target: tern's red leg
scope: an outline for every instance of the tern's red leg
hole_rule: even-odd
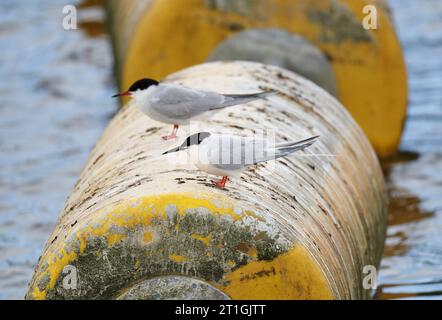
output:
[[[221,180],[220,181],[212,180],[212,183],[216,186],[222,189],[226,188],[225,187],[225,185],[228,179],[228,176],[223,176]]]
[[[175,125],[174,124],[173,129],[171,134],[167,136],[166,136],[161,137],[165,140],[175,139],[177,137],[176,135],[179,125]]]

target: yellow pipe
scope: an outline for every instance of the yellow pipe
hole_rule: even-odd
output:
[[[328,58],[336,76],[340,99],[363,129],[377,152],[382,157],[393,155],[399,146],[406,111],[407,97],[407,82],[402,52],[385,1],[371,0],[301,0],[295,1],[281,0],[240,1],[185,0],[106,0],[114,43],[120,86],[125,89],[136,80],[147,76],[160,79],[173,72],[189,66],[204,62],[223,41],[235,33],[252,28],[279,28],[303,37],[322,51]],[[366,31],[361,25],[364,18],[363,8],[367,5],[377,6],[379,29]]]
[[[237,107],[223,109],[216,114],[216,118],[200,124],[195,130],[227,131],[249,136],[261,129],[276,133],[276,140],[299,139],[318,134],[322,137],[307,152],[252,167],[238,179],[232,179],[225,190],[214,188],[206,174],[199,171],[190,162],[176,163],[162,153],[178,142],[164,142],[160,137],[171,128],[145,117],[132,102],[117,114],[95,147],[68,201],[40,259],[26,297],[30,299],[64,299],[71,298],[94,299],[170,297],[182,296],[189,288],[209,288],[204,298],[261,299],[350,299],[368,298],[370,291],[362,287],[364,265],[379,265],[385,236],[386,212],[385,185],[377,159],[366,137],[340,103],[327,93],[310,82],[284,69],[255,63],[238,62],[203,64],[172,75],[165,81],[177,82],[200,89],[242,93],[271,89],[279,91],[276,96]],[[183,127],[178,140],[184,139],[192,128]],[[200,289],[196,289],[192,297],[201,297]],[[78,281],[70,282],[66,278],[75,276]],[[337,155],[332,157],[319,154]]]

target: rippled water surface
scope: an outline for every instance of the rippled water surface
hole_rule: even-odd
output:
[[[442,299],[442,0],[391,0],[390,2],[405,55],[409,76],[409,113],[401,145],[402,153],[394,160],[384,162],[383,166],[386,174],[392,200],[390,210],[388,236],[379,278],[378,298],[385,299],[398,298],[405,299],[409,298]]]
[[[96,0],[82,2],[79,13],[80,31],[65,31],[62,27],[62,5],[79,2],[62,0],[30,1],[2,0],[0,6],[0,153],[0,299],[22,298],[36,262],[61,209],[93,145],[117,108],[116,101],[109,98],[115,89],[112,73],[112,56],[107,37],[103,33],[103,13]],[[410,107],[399,157],[383,163],[392,199],[387,243],[379,277],[378,298],[442,298],[442,0],[392,0],[391,4],[406,57],[409,74],[410,96]]]
[[[99,7],[84,6],[79,10],[80,30],[66,31],[62,28],[62,6],[77,1],[45,0],[30,0],[24,1],[0,0],[0,153],[0,299],[11,298],[23,298],[27,284],[32,275],[34,266],[62,208],[64,203],[84,164],[90,151],[118,106],[110,97],[114,90],[112,70],[112,55],[107,38],[100,33],[103,13]]]

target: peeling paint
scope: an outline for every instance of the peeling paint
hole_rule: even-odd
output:
[[[270,260],[287,249],[287,243],[277,242],[271,238],[254,237],[258,232],[262,233],[262,221],[248,222],[247,226],[242,223],[249,216],[243,209],[241,214],[235,213],[233,206],[218,198],[215,205],[211,200],[214,196],[194,198],[184,194],[172,194],[159,196],[145,197],[120,204],[109,213],[105,210],[76,227],[77,232],[63,243],[61,250],[53,248],[42,257],[48,262],[47,268],[36,274],[34,282],[38,288],[31,290],[33,298],[112,298],[124,286],[144,278],[170,273],[180,273],[199,277],[211,281],[222,281],[223,274],[232,269],[232,262],[238,267],[258,258],[258,253],[262,259]],[[75,265],[81,278],[78,290],[64,290],[61,285],[62,280],[61,271],[68,264]],[[148,227],[151,231],[142,233],[144,242],[140,242],[135,239],[139,231]],[[124,234],[108,233],[116,228],[124,229]],[[157,234],[159,238],[146,244],[146,233],[148,240],[152,240],[152,234]],[[105,292],[101,291],[97,292],[101,288],[107,288]]]
[[[316,40],[326,43],[335,43],[340,44],[345,41],[364,42],[373,42],[374,40],[373,36],[366,30],[362,26],[362,24],[346,6],[334,1],[326,10],[319,10],[316,8],[307,9],[307,15],[311,22],[318,25],[321,31],[318,39]]]

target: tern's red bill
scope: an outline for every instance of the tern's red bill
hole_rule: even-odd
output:
[[[112,96],[112,98],[114,98],[124,96],[129,96],[132,94],[128,91],[120,93],[119,93]]]

